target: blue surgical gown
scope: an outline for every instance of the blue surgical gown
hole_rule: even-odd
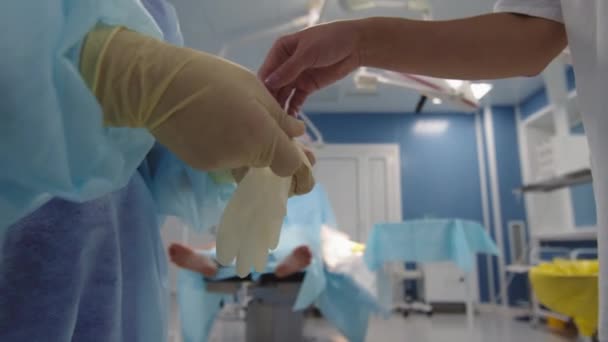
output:
[[[6,341],[166,341],[167,290],[165,277],[166,267],[157,219],[153,213],[154,203],[141,177],[135,175],[126,188],[85,203],[76,203],[58,199],[52,200],[11,227],[4,238],[0,260],[0,341]]]
[[[127,27],[181,45],[181,36],[173,8],[163,0],[129,0],[14,0],[0,3],[0,17],[5,33],[0,38],[3,48],[0,64],[3,75],[0,86],[4,94],[0,99],[0,153],[3,157],[3,166],[0,170],[0,310],[0,341],[127,341],[158,342],[167,340],[167,298],[166,261],[159,230],[162,214],[184,214],[187,221],[202,225],[201,211],[220,213],[222,201],[211,198],[219,192],[205,174],[190,169],[161,147],[154,147],[154,139],[145,130],[106,128],[101,124],[101,110],[78,73],[79,49],[86,34],[98,21]]]

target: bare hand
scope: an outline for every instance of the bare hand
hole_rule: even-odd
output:
[[[359,52],[360,35],[355,21],[341,21],[312,27],[290,35],[284,36],[277,40],[269,52],[259,72],[259,77],[265,81],[266,85],[282,107],[285,107],[287,101],[293,93],[289,106],[289,114],[294,115],[300,110],[307,97],[312,93],[345,77],[360,65]]]

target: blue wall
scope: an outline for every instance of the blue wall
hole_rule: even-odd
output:
[[[519,104],[521,115],[522,120],[527,118],[538,111],[544,107],[549,103],[548,96],[545,88],[542,87],[536,91],[529,96],[525,99]]]
[[[566,69],[566,78],[567,86],[569,90],[572,90],[576,88],[576,83],[574,70],[572,66],[568,66]]]
[[[502,107],[492,107],[493,117],[493,123],[495,147],[499,188],[499,194],[501,206],[502,226],[502,236],[505,248],[504,255],[505,264],[509,264],[515,261],[510,254],[510,240],[508,226],[510,221],[526,221],[526,215],[523,201],[513,194],[513,189],[520,187],[522,183],[518,141],[517,136],[517,124],[513,107],[500,106]],[[510,304],[515,304],[519,301],[528,299],[527,280],[525,277],[516,277],[508,288]],[[498,278],[494,281],[498,282]]]

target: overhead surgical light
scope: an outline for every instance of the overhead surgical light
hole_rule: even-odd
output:
[[[380,82],[378,75],[373,74],[368,72],[366,68],[361,68],[354,74],[355,87],[360,90],[364,90],[373,91],[377,90],[377,87]]]
[[[326,3],[326,0],[309,0],[309,13],[308,17],[307,26],[313,26],[319,22],[321,17],[321,15]]]
[[[492,84],[486,83],[472,83],[470,86],[473,94],[476,99],[478,100],[482,99],[485,95],[487,95],[492,88]]]
[[[375,91],[378,86],[382,84],[401,87],[415,91],[423,96],[416,108],[422,108],[427,98],[435,104],[447,103],[454,104],[468,112],[476,111],[479,107],[479,103],[473,94],[470,81],[449,80],[453,85],[448,84],[448,80],[430,77],[364,68],[359,68],[354,76],[354,83],[357,90],[364,90]],[[459,85],[458,89],[453,88],[454,85]]]
[[[430,11],[430,6],[428,2],[428,0],[409,0],[408,3],[408,8],[412,10],[425,11]]]
[[[375,3],[373,1],[361,0],[340,0],[340,3],[343,8],[347,10],[355,11],[369,9],[375,7]]]
[[[413,10],[428,10],[429,6],[427,0],[340,0],[342,7],[348,10],[354,11],[380,7],[381,8],[405,8]]]
[[[419,11],[424,13],[426,18],[430,11],[430,6],[427,0],[340,0],[340,4],[346,11],[357,11],[375,8],[402,8],[414,11]]]
[[[414,126],[414,133],[424,135],[438,135],[444,133],[447,129],[450,123],[446,120],[433,119],[435,120],[421,120],[417,122]]]
[[[451,79],[447,79],[446,81],[450,87],[451,87],[457,90],[458,89],[463,85],[464,81],[460,80]]]

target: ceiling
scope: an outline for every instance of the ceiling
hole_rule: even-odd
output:
[[[191,47],[213,53],[219,53],[226,42],[237,41],[245,35],[288,23],[296,17],[308,15],[308,0],[170,0],[175,6],[178,13],[186,44]],[[376,94],[362,94],[356,90],[352,78],[348,78],[315,94],[306,103],[305,110],[317,112],[413,112],[420,95],[407,89],[390,86],[381,86]],[[542,77],[493,80],[494,89],[483,100],[492,104],[503,105],[516,104],[543,85]],[[257,70],[275,39],[281,35],[299,28],[287,28],[279,32],[274,32],[247,42],[237,44],[225,51],[227,58],[244,65],[252,70]],[[494,0],[429,0],[432,10],[433,19],[443,19],[458,18],[491,12]],[[354,12],[345,11],[340,5],[338,0],[329,0],[328,4],[321,21],[373,16],[396,16],[412,18],[419,18],[420,14],[403,9],[377,9]],[[458,108],[446,103],[436,105],[429,102],[424,111],[452,111]]]

